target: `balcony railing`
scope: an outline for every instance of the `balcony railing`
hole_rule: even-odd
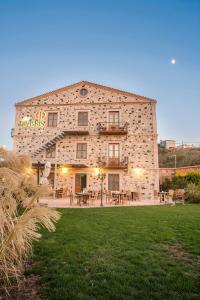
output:
[[[100,158],[99,156],[98,160],[99,166],[104,168],[115,169],[126,169],[128,166],[128,157],[124,157],[124,159],[120,160],[120,158],[116,157],[109,157],[105,158],[105,157]]]
[[[114,122],[104,122],[102,123],[98,123],[98,130],[100,134],[108,134],[110,135],[115,134],[120,135],[127,134],[128,127],[128,123]]]

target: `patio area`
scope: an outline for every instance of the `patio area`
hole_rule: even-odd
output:
[[[184,204],[185,191],[181,189],[177,190],[170,190],[167,192],[160,192],[155,194],[154,200],[141,200],[139,193],[135,192],[113,191],[104,191],[101,196],[101,191],[85,191],[73,194],[67,190],[63,189],[59,189],[54,192],[52,196],[44,198],[40,198],[39,201],[40,204],[45,205],[49,207],[62,208],[76,208],[102,207],[110,207],[135,206],[158,205],[170,204],[173,205],[178,202]]]
[[[151,205],[155,205],[162,204],[158,198],[153,201],[148,200],[146,201],[142,200],[141,202],[140,198],[133,193],[128,193],[116,191],[108,193],[103,193],[101,198],[101,192],[83,192],[72,194],[65,193],[57,190],[54,197],[50,197],[42,198],[39,201],[40,204],[47,205],[48,207],[65,208],[69,207],[73,208],[103,207],[107,207],[136,206]]]

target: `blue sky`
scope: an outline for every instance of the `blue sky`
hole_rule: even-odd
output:
[[[27,98],[82,80],[86,80],[133,92],[158,99],[157,113],[159,138],[172,138],[178,141],[195,142],[200,142],[199,122],[200,100],[200,0],[109,0],[74,1],[62,0],[0,0],[0,145],[6,145],[12,149],[12,141],[10,137],[10,130],[14,124],[14,103]],[[173,57],[177,62],[174,66],[170,62]]]

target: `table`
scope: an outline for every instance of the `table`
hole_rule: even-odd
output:
[[[76,193],[77,199],[78,197],[77,202],[77,204],[81,206],[81,203],[86,204],[87,206],[90,195],[90,193],[86,193],[80,192],[78,193]]]
[[[114,204],[120,204],[118,203],[122,202],[122,197],[126,195],[126,193],[125,192],[113,191],[112,194],[112,198],[113,196],[118,200],[114,202],[116,203]]]

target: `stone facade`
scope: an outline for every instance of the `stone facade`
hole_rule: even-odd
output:
[[[13,133],[14,145],[15,151],[19,154],[27,154],[31,156],[34,164],[40,161],[43,165],[47,160],[52,162],[52,166],[57,165],[57,171],[62,166],[67,167],[67,174],[58,171],[56,175],[56,187],[66,186],[74,192],[75,190],[75,174],[81,173],[87,175],[87,189],[100,189],[100,181],[97,175],[97,168],[101,167],[102,172],[106,174],[103,184],[104,188],[108,190],[108,174],[119,174],[119,188],[124,190],[139,191],[141,200],[153,200],[155,193],[159,188],[158,156],[157,149],[156,101],[145,97],[92,83],[83,81],[18,103],[16,105],[16,113],[15,128]],[[119,112],[119,122],[121,130],[126,127],[125,132],[105,131],[103,135],[99,132],[103,124],[108,124],[109,116],[109,112]],[[106,164],[108,157],[108,148],[111,143],[119,144],[119,157],[120,165],[112,167]],[[87,144],[87,158],[81,159],[77,159],[77,143],[83,143]],[[79,112],[87,112],[88,118],[88,124],[84,126],[78,126],[78,118]],[[57,127],[48,127],[48,115],[53,112],[57,114]],[[56,144],[55,158],[46,158],[46,150]],[[83,96],[79,91],[86,91]],[[51,168],[53,173],[54,167]]]

